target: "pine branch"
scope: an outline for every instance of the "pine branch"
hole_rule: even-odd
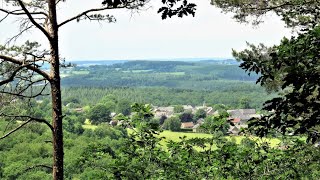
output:
[[[1,137],[0,136],[0,140],[4,139],[8,137],[12,134],[20,129],[26,125],[34,121],[35,122],[43,123],[47,125],[51,130],[52,132],[53,130],[53,129],[52,125],[48,122],[46,120],[32,117],[28,116],[16,116],[4,115],[6,117],[10,117],[15,118],[19,117],[20,118],[26,118],[30,119],[24,122],[20,125],[6,134]],[[1,115],[2,117],[3,115],[3,114]]]
[[[37,73],[42,76],[47,80],[50,80],[50,76],[44,71],[36,67],[31,64],[27,64],[25,65],[23,61],[15,59],[15,58],[3,55],[0,55],[0,61],[2,58],[2,60],[13,63],[14,64],[24,66],[29,70],[31,70]]]

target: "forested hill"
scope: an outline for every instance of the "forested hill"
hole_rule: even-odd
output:
[[[164,87],[184,89],[203,90],[211,90],[230,87],[240,83],[245,83],[254,84],[254,82],[257,78],[257,75],[248,76],[243,70],[238,67],[238,63],[233,60],[221,60],[217,61],[209,60],[205,60],[201,61],[130,61],[123,61],[119,63],[108,65],[98,65],[84,66],[83,64],[70,69],[62,69],[62,85],[66,87],[115,87]]]

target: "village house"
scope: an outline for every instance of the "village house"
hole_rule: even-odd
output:
[[[248,127],[247,122],[249,119],[254,118],[261,118],[261,115],[257,114],[255,109],[238,109],[234,110],[227,110],[228,114],[229,112],[229,116],[228,120],[234,125],[231,125],[228,131],[229,131],[229,133],[236,135],[238,135],[241,129],[242,128],[246,128]]]
[[[201,119],[198,119],[196,123],[193,127],[192,130],[193,128],[193,132],[195,132],[195,133],[200,131],[200,126],[204,123],[204,119],[203,118],[199,118]]]
[[[174,112],[174,107],[170,106],[166,107],[158,107],[154,106],[153,108],[154,110],[154,114],[156,118],[161,118],[159,117],[165,116],[169,118],[169,117],[173,116]]]
[[[183,122],[185,123],[181,123],[181,129],[190,129],[194,127],[194,123],[192,122]]]

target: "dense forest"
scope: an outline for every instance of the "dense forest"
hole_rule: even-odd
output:
[[[79,99],[82,105],[97,103],[104,96],[109,94],[113,95],[118,99],[126,99],[131,102],[148,103],[159,106],[178,105],[184,104],[195,105],[203,105],[204,102],[209,105],[220,104],[224,104],[235,108],[240,107],[240,102],[246,99],[249,103],[251,108],[261,108],[264,102],[275,95],[269,94],[261,87],[255,84],[258,75],[249,76],[238,66],[236,61],[232,60],[218,61],[212,60],[210,61],[198,61],[194,62],[174,61],[131,61],[109,65],[78,66],[73,68],[64,69],[61,73],[65,76],[62,81],[63,89],[63,96],[66,100],[74,98]]]
[[[123,63],[119,63],[107,66],[108,65],[95,65],[87,67],[83,66],[76,67],[71,69],[62,71],[63,80],[62,83],[63,86],[67,86],[106,87],[163,87],[198,90],[216,90],[220,88],[219,90],[224,90],[223,88],[227,89],[234,84],[235,87],[241,83],[246,84],[252,84],[259,77],[253,73],[252,76],[248,76],[238,65],[233,65],[215,64],[214,61],[193,62],[173,61],[130,61]]]
[[[235,89],[228,89],[224,91],[209,91],[201,90],[203,91],[176,89],[159,87],[137,88],[101,88],[81,87],[63,88],[63,92],[64,102],[67,103],[72,102],[72,98],[78,99],[81,105],[93,105],[100,101],[104,96],[111,95],[115,96],[117,100],[125,99],[131,102],[148,103],[158,106],[181,105],[203,105],[204,103],[208,105],[220,104],[224,104],[230,107],[237,108],[241,108],[240,102],[244,100],[248,101],[249,107],[258,109],[262,107],[262,103],[272,97],[262,90],[254,86],[250,86],[241,84],[237,87],[231,86]]]

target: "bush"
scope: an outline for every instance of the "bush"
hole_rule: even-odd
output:
[[[176,105],[178,106],[174,106],[174,113],[180,113],[184,112],[184,107],[181,105]]]
[[[175,116],[173,117],[169,117],[171,118],[166,119],[163,125],[163,129],[174,131],[180,131],[181,127],[181,122],[179,118]]]

